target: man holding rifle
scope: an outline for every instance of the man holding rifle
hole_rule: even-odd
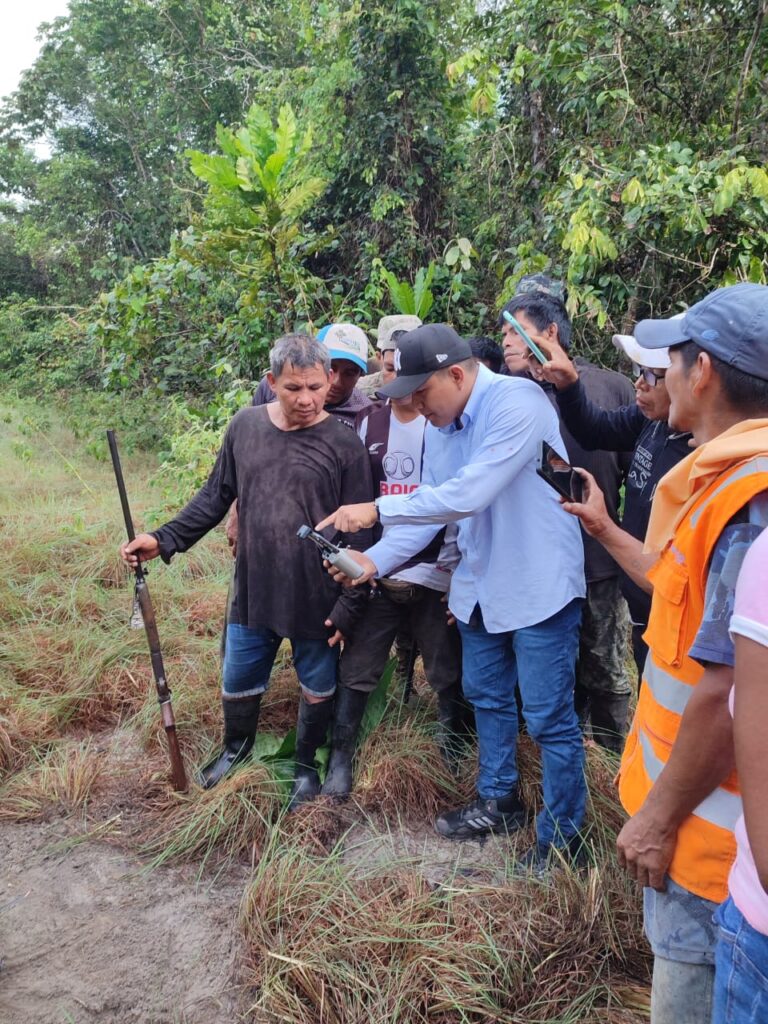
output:
[[[222,688],[224,724],[224,750],[202,771],[201,784],[210,788],[250,753],[257,729],[261,698],[268,686],[271,669],[282,638],[290,638],[301,690],[296,747],[296,771],[291,800],[292,807],[313,798],[320,789],[314,754],[324,742],[330,722],[336,685],[339,641],[350,632],[367,599],[365,591],[343,591],[326,576],[317,549],[296,537],[297,527],[316,521],[331,504],[369,499],[373,492],[368,455],[356,434],[325,412],[324,405],[330,384],[330,353],[324,345],[306,335],[292,334],[279,339],[270,353],[269,382],[278,400],[266,406],[244,408],[231,420],[210,478],[176,518],[153,533],[143,533],[121,547],[121,555],[130,566],[160,555],[167,563],[175,553],[186,551],[221,521],[236,498],[240,509],[240,530],[235,569],[234,599],[228,624]]]
[[[574,670],[582,603],[585,591],[582,547],[578,525],[564,514],[555,492],[535,473],[536,457],[543,440],[565,455],[554,410],[540,388],[531,381],[497,376],[474,360],[470,346],[447,324],[425,325],[401,337],[394,357],[398,376],[381,391],[394,399],[412,395],[414,406],[430,421],[425,434],[424,473],[421,487],[407,495],[385,495],[372,502],[342,507],[318,524],[351,532],[372,527],[377,521],[394,528],[364,554],[354,554],[366,571],[356,583],[387,574],[424,548],[444,524],[457,522],[461,560],[452,578],[448,604],[462,636],[464,691],[475,711],[480,759],[477,800],[438,817],[436,831],[447,838],[470,839],[518,828],[526,821],[526,810],[519,797],[516,747],[518,724],[514,687],[519,680],[528,730],[542,749],[544,806],[537,819],[537,843],[524,860],[531,868],[544,870],[561,856],[579,858],[586,792],[583,771],[583,745],[573,705]]]

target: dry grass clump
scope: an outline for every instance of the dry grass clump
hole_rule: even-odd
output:
[[[435,739],[419,719],[404,717],[386,717],[364,743],[358,755],[356,779],[353,794],[358,803],[366,810],[394,818],[431,820],[440,809],[467,796],[466,786],[452,777],[441,756]],[[473,767],[473,759],[468,755],[467,761],[470,772]]]
[[[356,823],[356,816],[350,805],[339,805],[330,802],[328,798],[319,797],[316,801],[305,804],[292,813],[283,816],[280,823],[281,831],[286,843],[298,848],[306,849],[308,853],[320,856],[328,854],[336,847],[342,838]]]
[[[188,629],[193,634],[199,637],[218,638],[222,634],[226,602],[226,593],[223,589],[216,593],[200,593],[193,591],[183,597],[180,603],[180,607]]]
[[[18,744],[18,731],[12,728],[9,718],[2,716],[0,720],[0,780],[20,763],[21,756]]]
[[[512,879],[505,885],[475,885],[457,876],[433,888],[417,872],[396,864],[357,876],[347,871],[340,862],[340,848],[323,858],[308,857],[306,850],[284,846],[262,860],[243,904],[243,924],[250,951],[251,980],[258,995],[251,1011],[298,1024],[373,1022],[398,1024],[573,1021],[618,1020],[613,1011],[624,1012],[614,991],[618,982],[632,993],[647,974],[644,964],[639,978],[627,973],[633,967],[617,956],[613,918],[613,869],[594,870],[582,875],[560,870],[556,880]],[[638,1020],[627,1011],[626,1020]]]
[[[284,787],[266,765],[257,761],[247,761],[211,790],[202,790],[191,781],[189,794],[185,796],[168,792],[164,800],[158,803],[144,834],[141,851],[150,857],[154,866],[173,860],[201,860],[201,871],[214,854],[225,861],[245,855],[257,858],[268,840],[273,824],[280,812],[284,799]]]
[[[300,689],[295,672],[292,667],[279,667],[272,674],[269,688],[262,699],[260,719],[260,728],[266,731],[284,735],[296,727],[300,693]]]
[[[51,812],[70,813],[85,806],[104,769],[102,753],[95,748],[90,739],[79,743],[59,742],[44,753],[36,753],[35,760],[24,769],[11,777],[0,789],[0,820],[21,821],[39,819]]]

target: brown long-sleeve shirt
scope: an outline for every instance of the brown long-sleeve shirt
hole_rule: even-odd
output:
[[[301,524],[313,525],[343,504],[372,501],[373,491],[368,454],[356,434],[330,416],[314,426],[286,432],[273,425],[266,406],[243,409],[231,420],[214,467],[206,483],[174,520],[155,531],[164,561],[190,547],[223,519],[233,501],[237,498],[240,523],[235,572],[235,597],[229,621],[252,627],[267,627],[280,636],[301,639],[321,639],[331,635],[324,623],[328,617],[343,634],[349,635],[367,597],[367,588],[344,590],[334,583],[323,568],[320,552],[310,541],[298,539],[296,533]],[[350,546],[363,551],[371,542],[369,530],[348,537]]]

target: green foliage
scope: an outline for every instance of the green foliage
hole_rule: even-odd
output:
[[[451,322],[463,333],[492,330],[496,310],[526,273],[543,270],[567,280],[577,339],[593,356],[610,358],[606,338],[648,312],[678,309],[723,282],[766,279],[768,133],[762,79],[768,34],[763,11],[699,0],[642,5],[626,0],[519,0],[477,5],[466,0],[394,0],[361,4],[195,0],[192,11],[180,0],[73,0],[69,15],[45,29],[45,46],[0,119],[0,295],[0,373],[20,386],[66,387],[68,380],[181,401],[191,416],[216,419],[215,396],[243,391],[262,372],[270,344],[282,332],[346,318],[367,327],[393,309]],[[180,479],[195,476],[198,457],[179,444]],[[36,159],[29,145],[44,134],[53,141],[50,159]],[[203,428],[186,439],[204,463],[209,440]],[[94,288],[104,289],[90,309],[43,310],[41,305],[79,307],[93,300]]]
[[[15,297],[0,303],[0,380],[23,393],[41,392],[45,393],[97,385],[99,380],[99,355],[85,338],[81,324],[72,315],[77,309],[51,310],[41,306],[32,298],[22,299]]]
[[[613,311],[623,312],[637,294],[646,291],[659,296],[657,309],[672,311],[687,299],[693,267],[701,280],[711,279],[713,285],[747,279],[764,284],[768,262],[768,175],[762,167],[750,165],[740,151],[725,151],[709,159],[700,159],[690,148],[673,143],[639,150],[631,162],[618,167],[608,154],[597,151],[579,155],[547,198],[545,212],[567,258],[565,264],[573,308],[595,317],[598,328],[604,329]]]
[[[250,108],[238,132],[218,125],[217,140],[221,153],[210,157],[196,150],[188,153],[194,174],[208,184],[206,206],[209,216],[202,242],[209,256],[228,263],[235,273],[249,280],[250,286],[240,301],[265,316],[277,301],[283,330],[290,330],[297,315],[311,320],[306,293],[322,291],[322,284],[306,270],[306,259],[331,241],[330,232],[321,237],[302,230],[301,218],[309,206],[323,193],[326,183],[321,177],[306,174],[306,159],[312,147],[311,129],[300,130],[293,110],[288,104],[281,107],[275,125],[266,110],[255,105]]]
[[[427,268],[419,268],[416,274],[413,285],[405,281],[399,281],[395,275],[390,271],[382,269],[382,275],[389,289],[389,293],[393,306],[399,313],[415,315],[422,319],[426,319],[434,303],[434,297],[430,288],[435,272],[435,265],[432,261]]]

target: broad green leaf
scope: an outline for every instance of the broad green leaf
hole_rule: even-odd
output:
[[[444,259],[446,265],[450,267],[454,266],[459,260],[461,253],[458,246],[451,246],[447,252]]]
[[[393,679],[397,663],[396,658],[391,658],[384,670],[378,684],[369,697],[360,728],[360,744],[381,723],[386,712],[391,684]]]
[[[622,192],[621,197],[622,202],[626,205],[641,202],[645,196],[645,190],[637,177],[631,179]]]
[[[240,188],[244,191],[249,192],[253,192],[253,186],[251,181],[250,172],[251,166],[248,160],[244,157],[239,157],[236,163],[237,181]]]
[[[190,161],[190,168],[195,176],[207,182],[211,185],[217,186],[225,190],[236,190],[240,184],[234,166],[229,158],[218,155],[208,155],[198,151],[191,150],[186,153]]]

